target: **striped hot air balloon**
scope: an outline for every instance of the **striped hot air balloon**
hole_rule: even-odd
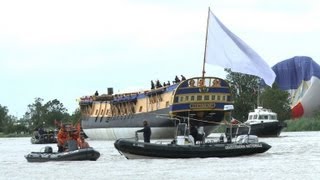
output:
[[[312,58],[304,56],[297,56],[278,63],[272,67],[276,75],[275,83],[277,84],[279,88],[283,90],[288,91],[290,95],[292,115],[293,118],[299,118],[305,116],[309,116],[313,115],[317,111],[319,111],[320,103],[320,94],[319,96],[320,88],[320,67]]]

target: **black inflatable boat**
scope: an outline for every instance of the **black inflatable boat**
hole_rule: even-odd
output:
[[[92,148],[93,147],[82,149],[80,149],[72,151],[57,153],[59,152],[52,152],[52,148],[50,146],[46,146],[44,152],[32,152],[26,155],[25,156],[28,162],[38,162],[57,161],[82,161],[86,160],[95,161],[100,157],[100,153]]]

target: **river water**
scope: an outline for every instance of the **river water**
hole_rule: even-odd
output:
[[[30,143],[30,138],[0,138],[0,179],[93,179],[97,180],[102,179],[131,179],[164,179],[168,180],[173,179],[196,179],[200,180],[213,179],[244,179],[275,180],[284,179],[288,180],[301,179],[320,179],[320,131],[318,132],[283,132],[278,138],[260,138],[259,141],[265,142],[271,145],[271,149],[264,153],[251,156],[238,157],[234,158],[215,158],[173,159],[153,159],[127,160],[123,155],[122,157],[113,146],[113,141],[92,141],[88,140],[89,144],[101,153],[100,158],[96,161],[51,162],[39,163],[28,163],[24,156],[32,151],[38,151],[46,145],[36,145]],[[54,150],[58,150],[55,144],[49,144]],[[220,134],[211,135],[218,138]]]

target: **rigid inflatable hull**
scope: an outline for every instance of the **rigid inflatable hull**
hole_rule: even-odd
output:
[[[55,153],[57,152],[52,153],[40,152],[32,152],[24,157],[29,161],[27,162],[39,162],[58,161],[81,161],[88,160],[95,161],[100,157],[100,153],[92,148],[88,148],[86,149],[81,149],[69,152]]]
[[[159,144],[138,142],[125,139],[118,139],[114,144],[115,148],[128,159],[143,158],[197,158],[220,157],[234,157],[239,156],[250,155],[258,153],[263,153],[272,147],[267,144],[262,142],[258,143],[242,144],[228,143],[210,143],[198,145],[187,145],[165,144]]]

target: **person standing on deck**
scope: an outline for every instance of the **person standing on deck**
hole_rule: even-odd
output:
[[[155,85],[153,81],[151,79],[151,89],[155,89]]]
[[[175,83],[179,83],[180,81],[181,80],[177,77],[179,76],[175,76]]]
[[[146,122],[146,119],[143,123],[144,127],[143,129],[136,131],[136,133],[143,132],[144,142],[150,143],[151,131],[150,125],[149,127],[147,120]]]

